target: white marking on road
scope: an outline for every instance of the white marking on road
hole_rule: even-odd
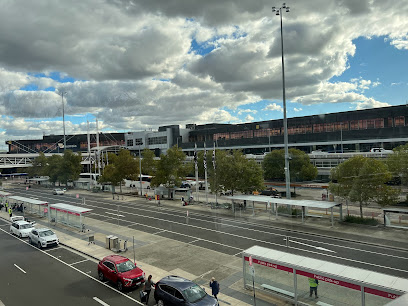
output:
[[[298,244],[307,246],[313,248],[323,251],[332,252],[336,253],[335,251],[331,250],[321,247],[317,246],[317,247],[315,246],[300,242],[292,240],[289,239],[289,243],[296,243]],[[285,238],[284,240],[286,240]]]
[[[155,235],[165,232],[167,232],[167,230],[163,230],[159,231],[152,234]]]
[[[196,239],[188,243],[189,244],[199,241],[203,240],[199,238],[197,239]]]
[[[202,278],[204,276],[213,272],[215,270],[212,270],[208,271],[204,273],[199,276],[198,277],[198,278]]]
[[[114,288],[103,282],[102,282],[90,275],[73,266],[72,266],[58,258],[42,250],[37,248],[36,246],[32,245],[25,241],[21,240],[18,241],[20,241],[31,247],[36,250],[41,252],[65,265],[82,274],[93,280],[122,295],[136,303],[140,305],[144,305],[144,304],[137,300],[125,294]],[[0,231],[2,231],[7,234],[17,239],[18,238],[13,236],[13,235],[2,229],[0,229]]]
[[[55,247],[51,249],[45,250],[45,252],[49,252],[55,250],[57,250],[61,248],[60,246],[56,247]]]
[[[87,259],[82,260],[77,262],[75,262],[69,265],[73,265],[87,261],[89,260]]]
[[[107,214],[114,215],[120,217],[126,217],[123,215],[117,214],[108,212],[104,212]]]
[[[15,264],[13,265],[17,268],[25,274],[26,274],[26,271],[25,271],[17,265]]]
[[[242,253],[242,252],[243,251],[239,252],[233,255],[234,256],[236,256]]]
[[[110,305],[104,302],[98,298],[97,297],[93,297],[94,300],[101,304],[105,306],[109,306]]]

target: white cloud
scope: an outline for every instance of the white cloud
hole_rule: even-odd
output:
[[[248,122],[252,122],[254,120],[254,116],[253,118],[252,116],[248,114],[245,118],[245,121]]]
[[[296,112],[298,112],[302,111],[302,108],[294,108],[295,113]]]
[[[267,111],[278,111],[283,112],[283,110],[282,106],[275,104],[277,103],[271,103],[273,104],[269,104],[262,110]]]
[[[240,115],[242,115],[244,113],[251,113],[255,114],[259,111],[255,110],[249,109],[240,109],[237,114]]]

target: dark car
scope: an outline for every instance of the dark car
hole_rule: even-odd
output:
[[[119,255],[111,255],[107,256],[100,261],[98,265],[98,276],[100,281],[108,280],[117,286],[118,290],[121,291],[127,288],[135,287],[141,285],[145,280],[145,274],[137,265],[127,258]]]
[[[177,276],[167,276],[158,281],[155,285],[154,297],[158,306],[188,305],[203,306],[214,306],[219,305],[217,300],[213,297],[207,294],[205,290],[195,283],[187,279]]]

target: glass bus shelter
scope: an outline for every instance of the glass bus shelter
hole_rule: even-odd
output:
[[[244,287],[251,290],[254,286],[255,291],[272,294],[297,305],[365,305],[376,306],[385,305],[408,291],[408,280],[398,277],[317,259],[257,246],[253,246],[242,253]],[[317,293],[318,297],[313,294],[310,298],[310,289],[309,280],[318,279]]]
[[[62,203],[59,203],[50,205],[50,221],[57,223],[63,224],[68,226],[77,228],[82,230],[84,222],[85,215],[84,214],[88,212],[92,211],[92,209],[80,207],[68,204]]]
[[[47,216],[48,206],[48,202],[24,197],[16,196],[9,196],[8,198],[9,204],[14,204],[23,205],[24,208],[23,211],[24,216],[27,213],[37,215],[41,217],[43,217]]]
[[[11,193],[3,191],[0,191],[0,196],[1,204],[3,204],[4,206],[7,197],[11,196]]]

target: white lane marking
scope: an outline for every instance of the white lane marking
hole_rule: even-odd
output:
[[[234,256],[236,256],[242,253],[244,251],[240,251],[242,252],[239,252],[233,255]]]
[[[292,240],[289,239],[289,243],[296,243],[298,244],[307,246],[313,248],[323,251],[331,252],[336,253],[335,251],[323,248],[324,247],[315,246],[300,242]],[[285,238],[284,240],[286,240]]]
[[[48,252],[55,250],[57,250],[61,248],[60,246],[56,247],[55,247],[51,249],[45,250],[43,251]]]
[[[17,265],[15,263],[14,265],[15,267],[19,269],[19,270],[25,274],[26,274],[26,271],[25,271]]]
[[[105,306],[110,306],[110,305],[104,302],[98,298],[97,297],[93,297],[94,300],[101,304]]]
[[[163,230],[159,231],[152,234],[155,235],[165,232],[167,232],[167,230]]]
[[[77,262],[75,262],[69,265],[73,265],[87,261],[89,260],[87,259],[82,260]]]
[[[126,217],[124,215],[116,214],[117,213],[104,212],[107,214],[114,215],[120,217]]]
[[[127,295],[112,287],[105,283],[100,281],[96,278],[95,278],[80,270],[73,266],[71,266],[65,262],[58,258],[42,250],[37,248],[36,246],[32,245],[27,242],[23,240],[18,240],[20,241],[31,247],[36,250],[41,252],[54,259],[65,265],[78,272],[95,281],[118,293],[127,298],[140,305],[144,305],[144,304],[137,300]],[[11,234],[4,230],[0,228],[0,231],[2,231],[7,234],[16,239],[19,239]]]
[[[297,239],[310,242],[318,243],[341,248],[364,252],[372,254],[396,258],[401,259],[406,259],[406,256],[400,256],[382,253],[366,250],[345,246],[337,245],[330,243],[315,241],[310,239],[300,238],[295,238]],[[277,234],[249,228],[246,228],[246,230],[263,233],[270,235],[282,236],[283,237],[288,235]],[[273,245],[282,246],[281,244],[277,244],[252,238],[243,236],[237,236],[239,237],[251,240],[259,241],[264,243]],[[149,218],[167,222],[172,223],[186,225],[185,223],[175,222],[163,219],[152,217],[147,217]],[[87,204],[90,202],[94,202],[93,200],[89,200],[85,206],[97,208],[102,208],[99,206]],[[143,209],[143,205],[138,205],[138,210],[146,211],[151,212],[156,212],[147,209]],[[168,213],[161,212],[162,214],[179,217],[184,219],[184,215],[181,216]],[[374,245],[368,244],[368,246],[382,248],[387,249],[387,246]],[[224,224],[225,226],[234,227],[242,229],[242,225],[239,226],[237,225]],[[266,227],[261,225],[246,222],[244,223],[253,226]],[[321,237],[328,239],[336,239],[329,236],[319,235]],[[212,230],[213,231],[224,234],[233,235],[225,232]],[[126,205],[129,209],[137,209],[134,206]],[[393,250],[400,252],[407,252],[407,250]],[[131,215],[139,216],[139,214],[131,213],[127,213]],[[115,205],[110,203],[103,202],[104,204],[111,205]],[[217,222],[211,221],[204,221],[210,223],[215,223]],[[139,224],[144,226],[148,226],[140,223],[131,223],[135,224]],[[296,234],[304,234],[306,233],[300,232],[296,232]],[[204,222],[202,219],[193,218],[197,220]],[[275,228],[273,228],[282,231],[285,229]],[[204,229],[197,226],[192,226],[200,229]],[[99,214],[92,213],[99,216],[104,216]],[[232,220],[226,219],[230,222],[234,222]],[[385,267],[396,270],[395,268]],[[116,211],[115,209],[111,209],[109,210]],[[179,233],[173,232],[180,235],[183,235]],[[348,260],[347,258],[343,258],[344,260]],[[208,241],[214,243],[219,244],[219,243]],[[358,240],[353,242],[358,243]],[[365,264],[370,265],[369,262]],[[205,229],[206,230],[210,230],[212,229]],[[204,215],[206,217],[210,217],[205,215]],[[184,235],[188,237],[188,235]],[[238,249],[238,248],[232,247]]]
[[[199,238],[194,240],[190,242],[187,243],[189,244],[199,241],[203,240]]]

